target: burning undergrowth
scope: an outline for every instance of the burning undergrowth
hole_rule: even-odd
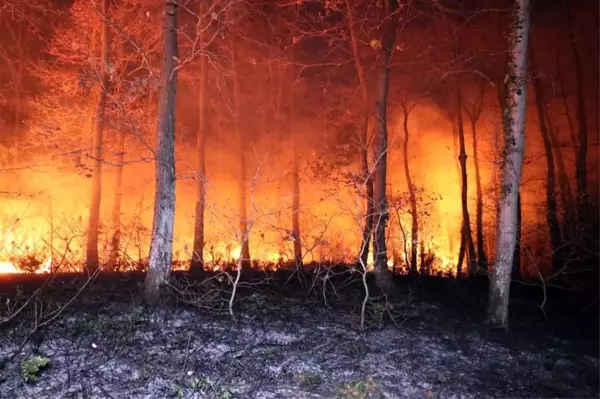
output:
[[[566,301],[553,292],[547,305],[549,318],[544,320],[539,309],[539,293],[526,289],[515,289],[515,308],[511,333],[496,335],[480,328],[486,287],[480,283],[431,278],[397,279],[400,294],[392,303],[376,297],[368,304],[366,330],[357,329],[361,295],[361,282],[347,274],[336,274],[330,287],[307,271],[292,275],[281,270],[270,274],[256,271],[246,273],[235,304],[235,318],[228,317],[229,284],[224,274],[209,274],[200,279],[176,273],[159,309],[150,314],[141,304],[142,275],[102,275],[84,287],[86,277],[57,276],[45,286],[19,316],[4,324],[0,340],[1,372],[0,397],[23,398],[85,397],[174,398],[300,398],[455,397],[598,397],[598,341],[595,305],[586,309],[583,301]],[[2,284],[3,302],[8,308],[37,290],[46,276],[21,276]]]

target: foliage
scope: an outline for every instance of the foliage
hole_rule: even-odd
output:
[[[51,360],[48,358],[40,356],[32,356],[21,362],[20,369],[21,375],[25,382],[30,383],[37,381],[39,377],[40,372],[50,366]]]
[[[361,380],[354,382],[347,383],[341,386],[339,390],[341,398],[346,399],[359,399],[374,398],[380,392],[379,382],[371,376],[369,376]]]

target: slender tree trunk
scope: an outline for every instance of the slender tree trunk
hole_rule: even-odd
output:
[[[522,232],[521,234],[522,226],[522,208],[521,195],[519,192],[517,200],[517,215],[516,238],[516,242],[514,250],[512,269],[512,279],[518,280],[522,279],[521,266],[521,242]]]
[[[578,124],[578,136],[579,142],[576,160],[576,170],[577,194],[580,212],[579,217],[582,222],[586,221],[587,213],[587,165],[588,135],[587,118],[585,110],[583,80],[583,73],[581,60],[575,36],[571,14],[571,9],[568,1],[565,1],[565,8],[569,33],[575,65],[576,91],[576,116]]]
[[[409,111],[406,102],[402,102],[403,116],[403,127],[404,131],[403,152],[404,169],[409,195],[409,201],[411,212],[411,217],[412,221],[411,232],[410,272],[416,274],[418,269],[417,258],[417,252],[419,240],[419,229],[417,203],[415,189],[410,172],[410,167],[408,146],[409,142],[409,129],[408,125]],[[422,263],[421,267],[426,267]]]
[[[472,135],[472,147],[475,173],[476,191],[476,225],[477,247],[477,260],[478,267],[484,270],[487,270],[487,257],[485,253],[484,244],[483,213],[483,192],[481,178],[478,147],[477,123],[481,115],[483,107],[484,86],[482,83],[476,104],[469,110],[465,109],[469,117]]]
[[[239,165],[238,192],[240,228],[239,232],[240,238],[241,250],[240,254],[242,267],[248,269],[251,265],[249,242],[248,220],[247,211],[247,188],[247,180],[246,143],[245,129],[240,129],[240,100],[238,80],[236,45],[236,40],[234,35],[231,40],[232,77],[233,81],[234,99],[234,117],[236,136],[238,138],[239,154]]]
[[[149,267],[145,282],[145,293],[147,303],[152,306],[156,305],[160,297],[160,287],[168,281],[172,263],[172,250],[175,207],[175,108],[177,85],[176,59],[178,54],[177,34],[178,24],[177,20],[178,4],[177,0],[166,0],[164,8],[165,19],[163,31],[163,55],[161,95],[159,100],[158,123],[156,135],[157,144],[155,166],[156,179],[153,223],[149,259]]]
[[[526,106],[526,92],[527,46],[529,34],[529,0],[516,0],[514,5],[512,27],[509,44],[510,55],[507,78],[507,95],[503,112],[504,142],[503,172],[501,189],[498,207],[498,224],[496,257],[491,275],[487,308],[486,324],[493,329],[508,329],[508,309],[512,268],[518,233],[517,229],[518,203],[524,151],[524,142]]]
[[[546,181],[546,219],[548,223],[552,253],[552,262],[554,271],[558,271],[562,266],[562,242],[558,217],[555,187],[556,189],[555,167],[552,141],[550,137],[548,121],[545,107],[542,87],[538,77],[531,80],[534,90],[537,112],[539,128],[544,147],[547,168]],[[530,50],[530,61],[531,69],[534,70],[535,64],[532,48]]]
[[[116,173],[115,180],[113,205],[112,214],[113,233],[111,241],[109,256],[107,267],[107,271],[116,271],[118,264],[118,257],[120,245],[121,231],[121,207],[123,194],[122,189],[124,163],[125,141],[125,135],[123,130],[119,128],[117,140],[118,147]]]
[[[365,214],[361,245],[359,252],[359,259],[362,265],[367,266],[370,242],[373,226],[373,181],[368,164],[368,129],[370,108],[368,96],[368,90],[364,70],[360,58],[354,18],[353,12],[351,4],[351,0],[345,0],[349,24],[349,29],[354,61],[360,88],[362,103],[362,110],[359,134],[360,147],[359,150],[361,175],[363,178],[366,194],[365,203]]]
[[[469,273],[474,273],[477,269],[477,263],[471,230],[468,206],[468,184],[467,167],[466,163],[467,159],[463,120],[462,115],[462,95],[458,81],[456,83],[457,105],[457,129],[459,141],[459,160],[461,172],[461,198],[463,221],[462,229],[465,248],[468,252],[469,262]]]
[[[376,113],[378,124],[378,128],[374,151],[375,173],[373,202],[374,206],[373,218],[374,226],[373,242],[374,250],[374,271],[377,284],[384,293],[391,293],[393,286],[392,277],[387,265],[386,236],[385,232],[389,217],[386,193],[387,156],[388,148],[387,115],[387,107],[390,73],[390,61],[395,42],[397,18],[393,15],[398,7],[397,0],[386,0],[386,7],[387,14],[384,24],[384,30],[378,68],[378,86],[376,106]]]
[[[297,137],[297,133],[295,130],[295,112],[294,89],[292,84],[290,95],[290,132],[292,139],[292,149],[293,155],[292,176],[293,180],[292,189],[292,233],[294,253],[294,260],[297,266],[302,265],[302,251],[299,219],[300,209],[300,193],[299,170],[299,164],[297,146],[298,146]]]
[[[100,214],[102,167],[102,142],[104,126],[104,113],[109,80],[108,71],[109,56],[108,29],[108,0],[103,0],[101,9],[103,21],[102,30],[102,59],[100,67],[100,74],[101,78],[97,103],[92,144],[92,175],[91,198],[90,210],[88,224],[86,258],[86,268],[88,273],[93,273],[99,266],[98,243],[100,219]]]
[[[196,141],[196,192],[194,234],[194,240],[192,257],[190,267],[190,272],[199,272],[203,270],[204,262],[204,249],[205,233],[204,229],[206,196],[206,164],[205,157],[206,137],[208,133],[208,95],[207,91],[208,63],[205,55],[200,55],[200,74],[198,83],[198,109],[199,123]],[[203,16],[207,11],[208,2],[201,2],[200,5],[199,15]],[[202,33],[206,27],[202,26],[199,30],[199,39],[204,46],[204,34]]]

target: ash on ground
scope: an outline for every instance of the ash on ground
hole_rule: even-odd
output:
[[[420,282],[417,290],[412,282],[406,283],[393,303],[376,297],[367,306],[365,330],[359,330],[359,309],[363,294],[358,281],[338,290],[296,288],[282,296],[281,284],[261,283],[243,289],[234,305],[235,320],[227,314],[228,289],[214,290],[199,284],[174,284],[162,305],[151,313],[138,303],[142,278],[118,277],[95,281],[54,319],[50,319],[78,290],[81,281],[57,282],[2,331],[0,338],[0,357],[4,359],[0,375],[0,398],[422,398],[539,397],[598,397],[598,345],[597,306],[584,307],[584,302],[555,305],[550,300],[540,311],[541,291],[529,291],[512,301],[510,333],[488,332],[483,326],[485,288],[481,285],[455,287],[441,280]],[[15,292],[3,286],[4,301]],[[27,284],[18,285],[20,294],[26,298]],[[36,321],[52,320],[36,331]]]

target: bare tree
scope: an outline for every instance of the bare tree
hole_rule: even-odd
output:
[[[200,75],[198,79],[198,114],[199,118],[196,142],[196,155],[197,159],[196,172],[196,198],[195,209],[194,240],[192,258],[190,266],[190,271],[194,272],[202,270],[204,262],[203,254],[204,250],[205,233],[204,229],[206,196],[206,161],[205,157],[206,143],[206,137],[208,133],[208,96],[207,89],[208,69],[207,56],[201,53],[200,58]],[[208,2],[200,2],[199,18],[203,19],[208,9]],[[206,29],[201,20],[198,34],[201,44],[205,44],[203,41]]]
[[[471,107],[464,106],[464,110],[467,114],[469,119],[472,135],[472,146],[474,167],[475,171],[476,193],[476,226],[477,248],[477,266],[485,270],[487,268],[487,257],[484,249],[483,216],[483,192],[481,178],[481,171],[478,148],[477,124],[481,116],[483,109],[483,102],[485,82],[482,82],[474,101]]]
[[[99,267],[98,242],[100,219],[101,188],[102,180],[102,164],[103,150],[102,146],[104,127],[104,117],[109,81],[109,39],[108,0],[102,0],[101,11],[100,17],[103,21],[101,38],[102,54],[101,64],[98,69],[101,75],[97,101],[92,144],[92,175],[91,200],[87,235],[86,266],[88,273],[92,273]]]
[[[508,309],[512,266],[517,237],[517,222],[519,193],[524,151],[524,142],[526,107],[526,88],[527,52],[530,26],[529,21],[529,0],[516,0],[513,7],[513,17],[509,42],[510,55],[508,68],[505,106],[503,112],[504,152],[503,150],[503,174],[498,207],[498,226],[496,256],[494,266],[491,275],[487,309],[486,323],[490,328],[508,329]]]
[[[408,148],[409,140],[409,126],[408,122],[410,113],[415,105],[411,106],[408,104],[408,100],[404,99],[401,104],[403,113],[403,129],[404,133],[403,148],[403,153],[404,171],[408,189],[411,218],[412,220],[411,232],[410,271],[413,273],[417,273],[417,251],[419,239],[419,227],[417,203],[415,190],[410,171],[409,152]],[[425,266],[423,263],[421,267]]]
[[[578,142],[576,162],[576,177],[578,202],[580,209],[580,220],[584,221],[587,216],[585,204],[587,203],[587,165],[588,137],[587,117],[585,110],[583,74],[581,59],[577,45],[571,13],[571,8],[569,2],[565,0],[565,13],[567,20],[569,36],[572,48],[573,57],[575,64],[576,92],[576,115],[578,126]]]
[[[385,232],[389,217],[386,193],[387,160],[388,144],[387,117],[387,108],[390,74],[390,61],[395,42],[397,18],[395,14],[398,7],[398,0],[386,0],[386,12],[380,50],[378,70],[378,85],[376,103],[377,130],[374,148],[374,190],[373,201],[374,205],[373,214],[374,229],[373,233],[374,271],[378,286],[386,293],[391,293],[393,283],[387,263],[386,238]]]
[[[165,20],[163,30],[163,49],[161,93],[159,103],[158,121],[156,135],[157,143],[155,164],[156,180],[153,223],[150,250],[148,271],[145,282],[145,294],[147,303],[155,306],[160,296],[160,287],[167,282],[171,270],[175,201],[175,105],[177,86],[177,74],[176,63],[178,52],[177,32],[178,26],[177,16],[178,10],[178,0],[166,0],[164,6]]]
[[[368,163],[368,128],[370,112],[370,106],[365,73],[360,57],[358,46],[358,41],[353,10],[350,0],[345,0],[345,5],[347,10],[348,26],[353,57],[354,62],[359,83],[359,87],[362,103],[361,119],[359,129],[360,172],[362,176],[366,191],[366,195],[365,218],[359,256],[362,264],[367,265],[370,242],[373,226],[373,181]]]
[[[468,186],[467,167],[466,163],[467,159],[465,139],[463,119],[462,114],[463,110],[462,99],[462,94],[459,82],[457,77],[455,84],[457,105],[456,110],[456,116],[457,130],[459,142],[459,153],[458,158],[460,166],[461,186],[461,205],[463,218],[461,232],[461,243],[459,251],[459,256],[458,265],[462,265],[462,259],[467,250],[469,261],[469,273],[473,273],[476,270],[477,264],[471,230],[468,206]],[[457,278],[460,278],[461,270],[457,270]]]
[[[556,177],[554,157],[553,143],[549,132],[552,128],[549,124],[547,112],[545,108],[543,91],[539,76],[535,76],[532,80],[535,98],[539,128],[543,143],[546,161],[546,219],[548,224],[550,236],[550,241],[552,252],[552,261],[554,270],[557,271],[562,268],[562,241],[556,201]],[[536,63],[534,57],[533,48],[529,49],[530,66],[531,70],[535,72]]]
[[[246,150],[247,141],[245,130],[240,127],[240,113],[241,109],[240,100],[241,102],[238,78],[237,63],[236,33],[232,30],[230,39],[231,47],[231,63],[233,87],[234,117],[235,130],[238,143],[239,165],[238,188],[239,214],[239,236],[241,247],[240,257],[242,267],[246,268],[250,267],[251,260],[250,255],[248,231],[247,190],[247,173]]]

